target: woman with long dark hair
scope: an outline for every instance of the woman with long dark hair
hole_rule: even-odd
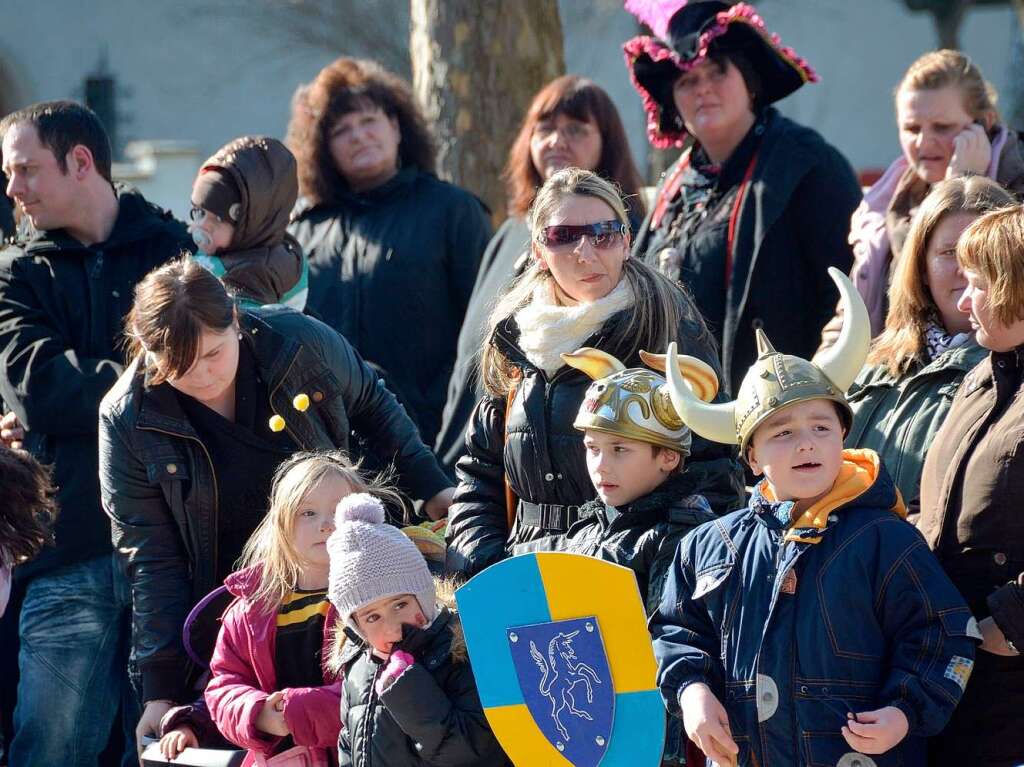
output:
[[[977,342],[968,316],[956,308],[967,281],[956,260],[957,241],[967,227],[985,213],[1013,203],[1013,197],[997,183],[982,176],[955,177],[936,184],[914,216],[889,288],[889,306],[885,329],[874,341],[866,364],[846,395],[855,415],[846,443],[849,448],[869,448],[877,451],[907,502],[917,499],[924,460],[965,376],[988,354]]]

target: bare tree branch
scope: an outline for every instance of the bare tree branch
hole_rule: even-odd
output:
[[[408,46],[409,0],[264,0],[193,0],[197,9],[234,19],[263,35],[276,35],[286,47],[298,46],[326,51],[332,54],[372,58],[387,68],[407,78],[412,75]]]

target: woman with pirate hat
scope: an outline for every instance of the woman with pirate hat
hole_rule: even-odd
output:
[[[593,172],[569,167],[550,176],[537,194],[530,212],[531,258],[529,267],[500,300],[491,315],[486,342],[481,351],[480,378],[486,392],[477,405],[466,433],[466,454],[457,461],[458,487],[449,513],[447,567],[469,576],[505,557],[512,545],[566,531],[578,518],[580,506],[596,497],[588,474],[582,440],[573,425],[591,379],[560,356],[586,346],[602,350],[631,366],[639,363],[640,349],[662,349],[674,340],[719,372],[713,342],[690,297],[677,285],[629,255],[630,234],[626,209],[614,186]],[[716,512],[723,513],[742,503],[742,476],[733,450],[697,438],[692,446],[687,473],[692,480],[690,493],[703,493]]]
[[[626,4],[658,37],[640,36],[624,44],[627,66],[647,112],[649,141],[657,148],[688,147],[662,180],[654,206],[638,236],[633,253],[689,287],[719,344],[726,383],[734,390],[756,355],[752,329],[763,328],[793,353],[809,356],[817,348],[820,330],[835,310],[835,293],[825,274],[829,265],[848,271],[853,256],[847,240],[850,216],[862,197],[849,163],[816,132],[785,118],[771,105],[818,78],[809,65],[766,30],[763,19],[748,5],[706,0],[630,0]]]

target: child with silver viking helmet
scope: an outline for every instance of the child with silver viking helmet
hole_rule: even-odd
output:
[[[566,551],[593,556],[633,569],[649,615],[657,606],[676,545],[686,532],[715,517],[705,497],[696,493],[693,479],[684,472],[684,462],[690,451],[692,434],[673,408],[666,379],[655,370],[664,371],[665,356],[639,352],[647,367],[627,369],[616,357],[595,348],[585,347],[562,357],[567,364],[584,372],[594,381],[586,392],[573,426],[583,434],[588,472],[598,498],[580,507],[579,520],[565,532],[515,546],[512,554],[540,551]],[[713,370],[704,363],[689,357],[679,372],[709,402],[718,392],[718,382]]]
[[[573,426],[583,433],[587,468],[598,498],[580,507],[578,520],[566,532],[513,546],[513,555],[539,551],[564,551],[591,556],[630,568],[635,574],[648,615],[654,612],[661,600],[662,590],[680,540],[694,528],[715,518],[707,499],[698,493],[699,480],[683,470],[692,442],[691,432],[673,408],[666,379],[656,371],[665,371],[665,356],[639,352],[646,367],[628,368],[611,354],[587,346],[561,358],[569,365],[586,373],[593,381],[586,392]],[[694,358],[686,358],[679,371],[703,400],[710,401],[718,392],[718,382],[712,367]],[[678,722],[669,721],[662,765],[683,765],[686,741]]]
[[[852,417],[843,394],[863,364],[871,338],[866,308],[850,281],[837,269],[828,270],[839,287],[846,320],[838,343],[815,363],[775,351],[762,331],[757,331],[759,358],[743,379],[735,402],[710,406],[692,394],[677,365],[689,362],[670,345],[667,357],[668,386],[675,409],[694,432],[716,441],[737,444],[754,473],[765,478],[755,486],[749,506],[697,529],[682,541],[666,582],[662,602],[650,621],[658,665],[658,683],[669,711],[682,718],[687,734],[718,764],[830,765],[872,767],[925,765],[925,738],[942,730],[957,705],[973,666],[977,623],[917,531],[905,521],[904,503],[876,453],[868,450],[844,450],[842,442]]]

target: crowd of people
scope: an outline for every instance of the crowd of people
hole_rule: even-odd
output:
[[[192,747],[244,751],[251,765],[498,765],[510,763],[482,707],[453,595],[454,586],[511,555],[562,550],[615,562],[634,571],[646,611],[667,719],[663,765],[1021,765],[1024,755],[1024,521],[1012,501],[1024,484],[1024,143],[999,117],[996,94],[968,55],[947,49],[922,54],[895,87],[900,156],[866,192],[840,151],[773,105],[818,77],[749,5],[707,0],[625,3],[652,32],[623,46],[653,147],[681,149],[646,208],[621,119],[604,89],[581,76],[560,76],[536,93],[507,158],[508,210],[496,218],[472,192],[436,177],[434,138],[408,83],[370,61],[341,57],[296,91],[286,141],[256,135],[234,138],[201,165],[191,190],[187,225],[111,178],[111,145],[97,115],[71,100],[34,103],[0,121],[6,193],[14,205],[0,264],[0,583],[2,698],[14,712],[2,755],[11,766],[138,764],[138,748],[152,739],[168,761]]]

